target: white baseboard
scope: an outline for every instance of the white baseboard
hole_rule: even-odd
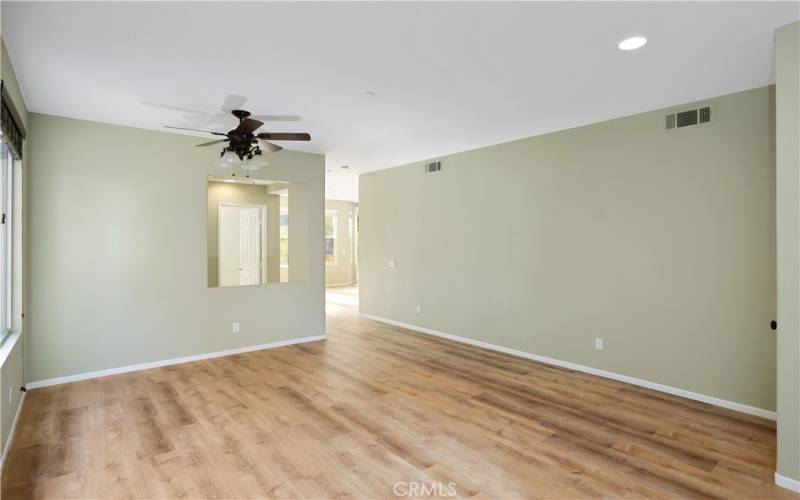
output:
[[[11,427],[2,451],[2,455],[0,458],[0,471],[2,471],[3,466],[5,463],[6,458],[11,446],[15,433],[19,418],[21,413],[25,398],[26,394],[27,393],[23,392],[13,420],[11,426]]]
[[[796,492],[800,493],[800,481],[780,475],[776,471],[775,476],[775,484],[783,488]]]
[[[479,347],[543,363],[619,381],[678,396],[698,401],[771,420],[777,420],[775,412],[686,390],[649,381],[621,374],[547,357],[450,334],[426,328],[364,313],[359,313],[363,317],[387,324],[403,328],[417,332]]]
[[[302,343],[325,340],[327,335],[320,335],[256,345],[214,352],[169,359],[103,370],[101,370],[31,382],[26,384],[27,389],[33,389],[72,382],[89,379],[143,370],[184,363],[220,357],[267,349],[282,347]]]

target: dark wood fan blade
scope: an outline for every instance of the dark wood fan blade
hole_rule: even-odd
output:
[[[256,136],[260,139],[276,140],[299,141],[311,141],[311,136],[307,133],[270,133],[266,132],[264,133],[260,133]]]
[[[209,146],[221,143],[226,142],[229,140],[227,139],[221,139],[213,141],[212,141],[196,145],[196,147],[200,147]]]
[[[280,146],[264,140],[260,140],[260,147],[261,147],[272,153],[274,153],[284,149]]]
[[[179,130],[183,130],[199,132],[208,133],[215,135],[223,136],[227,136],[227,134],[225,133],[220,132],[203,130],[188,128],[172,126],[165,126],[165,128],[175,129]]]
[[[263,125],[263,122],[249,118],[244,118],[240,123],[236,130],[236,132],[247,134],[252,134],[256,130]]]

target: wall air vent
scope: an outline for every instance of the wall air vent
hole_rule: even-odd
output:
[[[437,161],[433,162],[430,162],[425,165],[425,172],[428,173],[435,173],[441,171],[441,161]]]
[[[711,123],[711,107],[702,107],[702,108],[683,111],[676,113],[666,115],[665,120],[665,127],[667,130],[677,128],[682,128],[702,124],[707,124]]]
[[[699,109],[699,123],[710,123],[711,121],[711,108],[709,107],[704,107]]]
[[[688,126],[696,125],[698,122],[698,112],[695,108],[695,110],[684,111],[676,114],[677,127],[680,128]]]

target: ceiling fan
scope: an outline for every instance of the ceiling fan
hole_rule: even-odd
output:
[[[226,133],[214,131],[174,126],[165,126],[167,128],[208,133],[219,136],[223,136],[226,138],[198,144],[198,148],[228,142],[227,146],[224,147],[216,164],[223,168],[232,168],[238,165],[245,170],[255,170],[268,164],[263,157],[261,147],[272,153],[280,151],[283,147],[268,141],[308,141],[312,138],[308,133],[256,132],[264,123],[251,117],[250,111],[235,109],[229,112],[239,120],[238,126]]]

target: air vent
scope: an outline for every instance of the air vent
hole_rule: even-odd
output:
[[[706,124],[711,123],[711,107],[703,107],[703,108],[688,110],[670,114],[665,116],[665,127],[667,130],[677,128],[682,128],[702,124]]]
[[[426,173],[433,173],[441,171],[441,161],[437,161],[433,162],[430,162],[425,165],[425,169]]]
[[[694,110],[684,111],[676,114],[677,122],[677,127],[680,128],[688,126],[695,125],[698,123],[698,110]]]
[[[699,123],[710,123],[711,121],[711,108],[709,107],[704,107],[699,109]]]

